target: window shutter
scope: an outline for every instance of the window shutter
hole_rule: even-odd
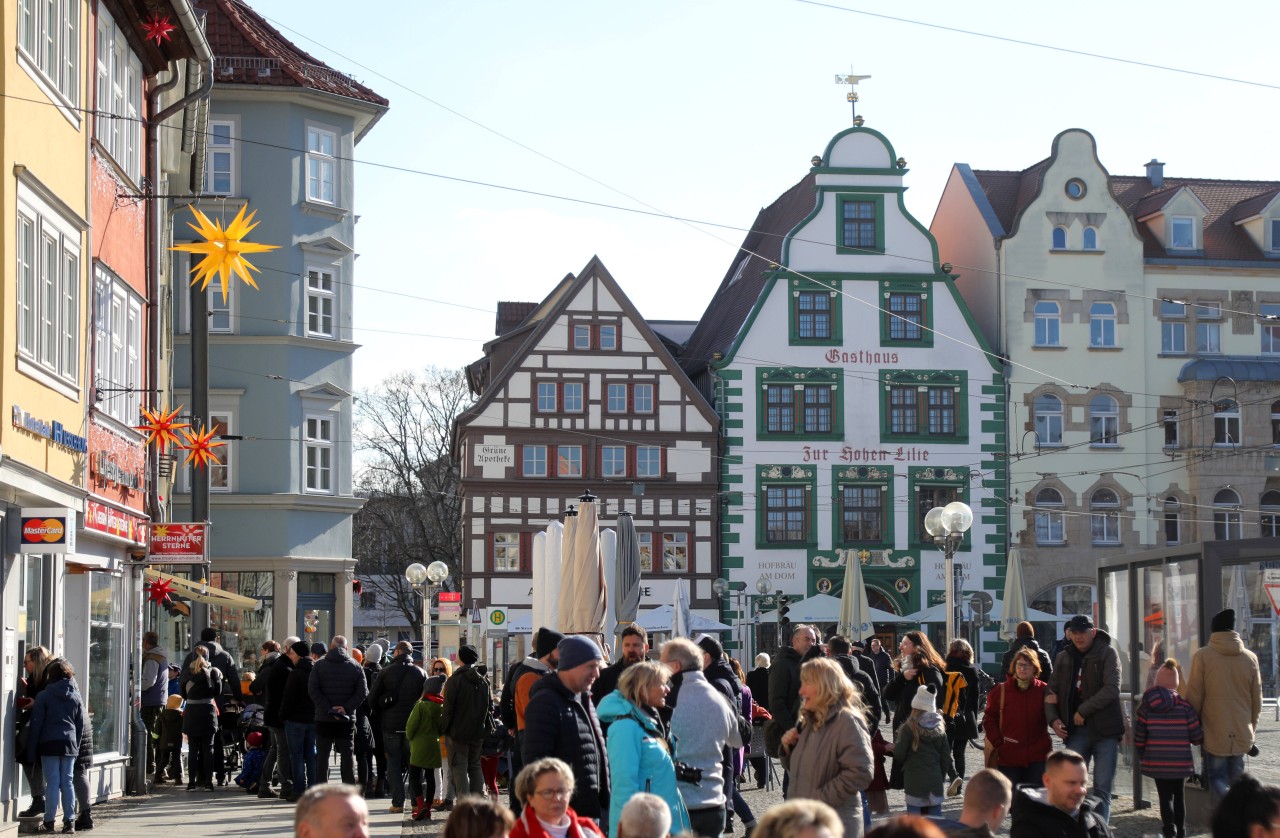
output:
[[[636,464],[637,458],[637,446],[633,445],[626,445],[626,473],[624,476],[629,477],[634,476],[637,472],[637,468]]]
[[[525,446],[522,444],[516,444],[515,471],[515,477],[520,478],[524,478],[524,463],[523,450]]]
[[[531,558],[533,533],[529,532],[520,532],[520,568],[522,573],[527,573],[531,572]]]
[[[660,468],[659,479],[666,479],[668,475],[667,470],[667,450],[665,445],[660,447]]]
[[[485,563],[490,573],[494,573],[496,569],[494,538],[493,532],[490,532],[485,534],[485,548],[486,554],[485,559]]]
[[[596,451],[597,467],[595,476],[603,475],[603,465],[602,448],[604,447],[597,444],[595,451]]]

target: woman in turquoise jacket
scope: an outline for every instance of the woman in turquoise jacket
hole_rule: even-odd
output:
[[[649,792],[667,801],[672,817],[671,835],[691,830],[688,814],[677,787],[675,769],[665,730],[658,716],[658,709],[665,706],[669,685],[669,674],[665,667],[653,661],[643,661],[627,667],[619,680],[617,690],[604,697],[596,711],[601,723],[607,726],[607,748],[610,778],[609,835],[615,835],[623,806],[636,792]]]

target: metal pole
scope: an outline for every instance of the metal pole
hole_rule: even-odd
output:
[[[207,294],[193,284],[190,288],[191,373],[191,411],[193,431],[209,423],[209,315]],[[209,518],[209,475],[207,467],[199,468],[190,468],[192,521],[198,523],[207,522]],[[207,603],[191,602],[190,649],[198,643],[200,632],[210,624]],[[192,569],[193,574],[207,572],[207,565]]]
[[[422,607],[422,621],[423,653],[424,663],[431,659],[431,647],[432,643],[431,630],[431,618],[429,609],[431,596],[430,584],[421,586],[423,600]]]
[[[945,636],[948,646],[954,637],[955,607],[954,582],[954,560],[955,544],[950,533],[941,536],[944,555],[944,584],[945,596],[944,600],[945,612]]]

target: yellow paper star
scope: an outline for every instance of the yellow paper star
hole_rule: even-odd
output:
[[[189,452],[183,464],[195,463],[196,468],[203,468],[210,464],[219,464],[220,462],[212,449],[227,444],[223,441],[213,441],[217,429],[208,430],[202,425],[198,432],[184,430],[183,433],[187,440],[187,444],[176,446],[181,449]]]
[[[246,218],[247,205],[242,207],[232,222],[224,230],[219,222],[212,221],[195,206],[190,207],[199,225],[188,223],[189,227],[203,237],[205,241],[174,245],[171,250],[202,254],[203,258],[191,270],[193,277],[191,285],[201,282],[200,290],[204,290],[216,274],[219,279],[224,304],[227,300],[229,279],[232,274],[237,275],[250,286],[257,289],[256,283],[249,272],[259,270],[244,258],[245,254],[276,250],[279,246],[245,242],[241,240],[258,225],[253,220],[256,213],[251,211]]]
[[[156,444],[161,454],[165,452],[167,445],[171,443],[176,446],[180,443],[176,430],[191,427],[186,423],[178,423],[174,421],[184,406],[180,406],[167,414],[163,408],[143,408],[141,412],[147,421],[135,429],[148,432],[146,444]]]

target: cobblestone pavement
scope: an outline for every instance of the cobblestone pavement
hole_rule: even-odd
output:
[[[119,799],[94,807],[95,838],[135,838],[142,834],[189,834],[194,825],[203,838],[221,838],[232,836],[277,836],[291,834],[293,807],[278,801],[258,800],[231,786],[213,792],[193,791],[164,786],[150,796]],[[1135,810],[1131,776],[1121,766],[1111,820],[1117,837],[1159,836],[1159,816],[1154,807]],[[1265,707],[1259,730],[1260,757],[1246,760],[1248,770],[1266,782],[1280,784],[1280,727],[1273,704]],[[422,836],[441,835],[445,813],[437,813],[435,821],[415,823],[404,816],[387,812],[389,800],[370,800],[372,836]],[[757,815],[782,800],[780,785],[758,790],[752,782],[744,790],[744,797]],[[895,813],[906,810],[901,792],[889,792],[890,807]],[[971,773],[980,763],[980,752],[970,749],[967,767]],[[953,815],[960,811],[959,797],[944,804],[944,814]],[[1208,829],[1189,826],[1187,836],[1209,836]],[[740,821],[734,834],[740,838],[744,833]],[[1154,797],[1154,790],[1148,782],[1146,793]],[[1188,808],[1194,808],[1196,802],[1188,798]]]

